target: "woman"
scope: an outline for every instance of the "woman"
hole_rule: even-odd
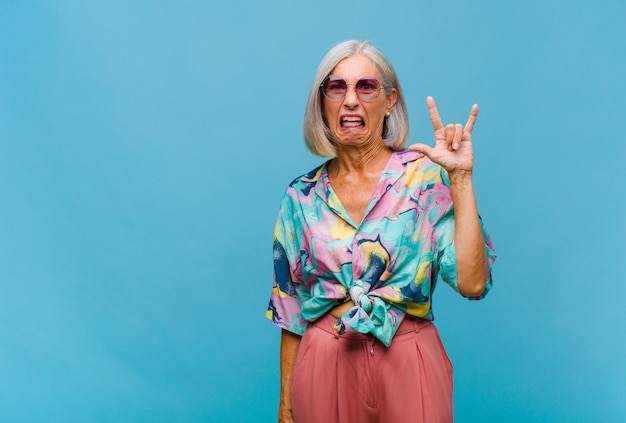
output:
[[[478,114],[478,105],[473,105],[467,123],[443,125],[432,97],[426,99],[434,131],[435,147],[417,143],[404,150],[408,137],[408,124],[403,95],[394,70],[383,54],[367,42],[345,41],[329,51],[318,67],[305,114],[304,139],[312,153],[333,158],[290,184],[283,199],[274,234],[275,279],[267,315],[282,331],[280,354],[281,384],[279,422],[452,422],[452,368],[433,323],[431,297],[439,275],[464,297],[481,299],[491,287],[490,271],[496,254],[478,216],[472,183],[473,158],[471,133]]]

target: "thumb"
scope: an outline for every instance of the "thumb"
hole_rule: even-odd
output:
[[[426,157],[431,158],[431,153],[432,153],[434,149],[430,146],[422,143],[417,143],[409,146],[408,149],[410,150],[419,152],[425,155]]]

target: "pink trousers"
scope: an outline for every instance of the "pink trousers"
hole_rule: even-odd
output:
[[[453,421],[452,394],[453,388],[452,367],[435,327],[430,321],[414,317],[407,316],[400,326],[389,349],[372,336],[355,333],[337,334],[333,328],[335,317],[326,315],[308,327],[301,341],[292,381],[292,406],[295,423],[405,423],[409,422],[448,423]]]

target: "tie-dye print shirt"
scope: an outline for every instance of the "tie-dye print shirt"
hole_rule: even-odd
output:
[[[394,152],[382,174],[360,224],[353,222],[330,185],[325,164],[293,181],[288,188],[282,202],[274,233],[274,282],[267,314],[274,324],[297,334],[303,334],[308,324],[351,298],[356,303],[337,322],[335,327],[338,332],[353,331],[372,334],[388,347],[403,317],[408,314],[432,320],[432,297],[438,275],[458,292],[454,234],[454,216],[447,172],[420,153],[409,151]],[[490,239],[483,226],[483,231],[490,270],[496,256]],[[483,298],[491,287],[491,277],[482,296],[475,299]]]

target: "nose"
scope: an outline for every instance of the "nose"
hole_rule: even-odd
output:
[[[357,106],[358,106],[359,101],[358,97],[356,93],[355,87],[353,84],[349,84],[351,85],[348,85],[344,100],[344,105],[349,108],[353,108]]]

